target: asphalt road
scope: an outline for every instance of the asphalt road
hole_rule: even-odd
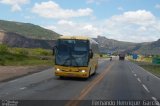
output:
[[[55,69],[50,69],[37,73],[20,78],[10,81],[2,83],[0,83],[0,99],[2,100],[68,100],[66,101],[61,101],[63,102],[62,104],[67,106],[74,105],[84,105],[84,103],[80,101],[71,101],[74,100],[152,100],[156,102],[160,99],[160,78],[157,77],[151,74],[135,64],[126,60],[124,61],[120,61],[116,58],[113,58],[113,61],[111,61],[103,59],[99,60],[99,65],[97,70],[97,74],[93,76],[87,80],[85,80],[77,78],[65,78],[61,79],[58,77],[54,76],[53,71]],[[52,104],[53,106],[57,104]],[[88,104],[86,105],[90,105],[92,104]],[[46,102],[49,103],[50,101]],[[59,101],[56,103],[61,102]],[[28,105],[25,106],[29,106],[29,103]],[[25,101],[28,102],[30,101]]]

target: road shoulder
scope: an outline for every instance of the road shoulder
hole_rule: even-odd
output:
[[[43,71],[52,67],[48,66],[0,66],[0,82],[6,82],[14,79],[28,75],[39,72]]]

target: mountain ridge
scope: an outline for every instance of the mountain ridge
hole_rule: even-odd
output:
[[[0,20],[0,44],[6,44],[12,47],[20,47],[33,48],[37,48],[52,49],[55,44],[57,37],[58,39],[61,35],[53,31],[40,27],[40,26],[28,23],[15,22],[9,21]],[[150,54],[160,54],[160,39],[156,41],[152,42],[135,43],[131,42],[120,41],[112,39],[109,39],[103,36],[97,36],[97,38],[92,38],[99,43],[100,52],[103,53],[117,53],[122,52],[131,53]]]
[[[96,40],[99,44],[100,52],[103,53],[117,53],[121,52],[132,53],[137,53],[147,55],[153,55],[151,54],[155,55],[160,54],[160,39],[156,41],[152,42],[148,42],[138,43],[128,42],[120,41],[112,39],[109,39],[103,36],[99,36],[96,38],[93,39]]]
[[[37,25],[36,25],[29,23],[25,23],[10,21],[0,20],[0,30],[6,32],[13,32],[20,35],[27,37],[27,38],[38,39],[52,40],[57,39],[60,35],[61,37],[61,35],[55,32],[48,29],[43,28]]]

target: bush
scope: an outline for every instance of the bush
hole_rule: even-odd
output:
[[[48,56],[52,54],[51,51],[46,50],[44,49],[38,48],[36,49],[35,49],[34,53],[36,54],[34,55],[39,55]]]
[[[4,66],[5,65],[5,61],[1,61],[0,59],[0,65]]]
[[[0,65],[5,65],[5,61],[4,57],[1,56],[0,59]]]
[[[0,45],[0,52],[3,53],[7,53],[8,51],[8,46],[6,45]]]
[[[21,55],[26,56],[30,53],[26,50],[24,49],[19,49],[19,53],[17,54]]]

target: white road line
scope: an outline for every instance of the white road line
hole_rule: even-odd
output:
[[[12,83],[18,80],[13,80],[9,82]]]
[[[143,84],[142,83],[143,88],[149,93],[150,92],[147,87]]]
[[[141,84],[141,82],[140,78],[137,78],[137,79]]]
[[[26,87],[21,87],[23,88],[19,88],[22,90],[26,89]]]
[[[135,77],[138,75],[134,74]]]
[[[156,101],[158,100],[154,97],[151,98],[155,101]]]
[[[154,103],[158,106],[160,106],[160,103],[156,100],[158,99],[154,97],[150,97],[156,102]]]
[[[129,66],[128,64],[129,68],[134,75],[135,72],[133,70],[130,65]]]
[[[137,66],[138,69],[138,67],[152,76],[159,80],[160,80],[160,78],[149,72],[142,68],[143,67]]]

